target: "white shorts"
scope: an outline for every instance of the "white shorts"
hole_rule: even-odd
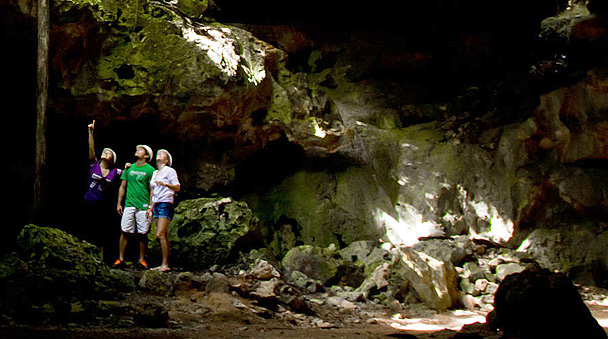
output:
[[[137,227],[137,234],[146,234],[150,231],[151,219],[146,217],[146,210],[138,210],[134,207],[126,207],[123,211],[121,222],[121,230],[126,233],[135,233],[135,227]]]

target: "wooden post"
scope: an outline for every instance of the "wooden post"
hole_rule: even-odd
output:
[[[35,173],[33,196],[33,208],[35,216],[39,214],[43,206],[44,198],[44,191],[43,187],[47,148],[46,141],[46,116],[48,93],[48,81],[49,77],[48,72],[49,54],[50,17],[49,0],[38,0],[37,14],[38,16],[38,37],[37,60],[37,113],[36,128]]]

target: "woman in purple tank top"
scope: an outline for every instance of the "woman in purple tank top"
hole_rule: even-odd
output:
[[[85,239],[99,247],[103,259],[106,246],[116,238],[119,230],[115,209],[115,203],[117,188],[120,182],[120,177],[123,171],[115,167],[117,158],[116,154],[111,148],[104,148],[99,161],[95,155],[94,138],[95,120],[93,123],[88,125],[89,162],[90,167],[87,191],[84,196],[84,212],[87,217],[83,219],[86,224],[82,225],[84,228]]]

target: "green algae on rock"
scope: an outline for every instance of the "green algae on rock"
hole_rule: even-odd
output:
[[[87,317],[97,306],[97,301],[120,298],[120,292],[131,291],[134,287],[134,282],[121,271],[110,270],[102,261],[99,251],[96,247],[61,230],[49,227],[41,227],[29,224],[24,227],[18,237],[16,250],[2,258],[1,270],[2,274],[1,284],[4,303],[0,305],[0,313],[9,318],[26,320],[27,322],[66,321],[73,317]]]
[[[372,213],[377,205],[381,194],[373,183],[370,172],[359,167],[348,167],[330,172],[326,171],[299,171],[286,178],[266,195],[251,195],[246,198],[257,215],[268,225],[273,225],[283,218],[290,220],[290,226],[297,234],[298,240],[306,244],[318,246],[327,246],[332,243],[338,246],[344,246],[358,240],[377,240],[382,234],[382,230],[373,227],[374,223]],[[273,244],[277,248],[281,248],[281,254],[285,254],[289,248],[284,244]],[[351,201],[357,201],[357,206],[353,205]]]
[[[240,251],[246,252],[261,244],[260,227],[259,222],[245,202],[235,201],[230,198],[199,198],[180,202],[175,209],[175,215],[169,228],[169,236],[171,247],[171,255],[170,259],[173,265],[193,269],[208,268],[212,266],[225,264],[231,258],[236,258]],[[150,253],[160,253],[157,242],[153,238],[156,232],[152,230],[149,236],[151,240]]]

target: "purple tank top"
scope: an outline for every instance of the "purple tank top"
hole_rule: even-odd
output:
[[[114,168],[110,170],[107,176],[103,177],[100,165],[97,159],[91,164],[89,178],[89,185],[84,197],[88,201],[96,202],[104,200],[105,195],[110,192],[113,181],[119,179],[122,171],[118,169]]]

